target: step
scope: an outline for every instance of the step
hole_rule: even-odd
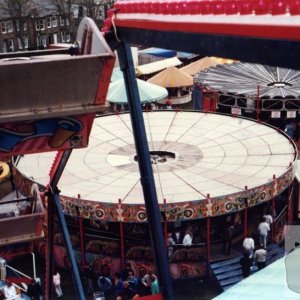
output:
[[[238,270],[237,270],[230,272],[225,273],[217,276],[217,278],[220,282],[221,281],[227,278],[233,278],[233,277],[242,275],[242,270],[240,269]]]
[[[219,268],[223,266],[239,263],[241,256],[236,258],[223,261],[210,264],[211,269],[214,269]]]
[[[227,272],[232,271],[238,269],[242,268],[240,267],[242,266],[238,263],[239,264],[232,265],[225,268],[219,268],[215,270],[214,269],[214,274],[217,275]]]
[[[243,279],[242,275],[237,276],[233,277],[232,277],[229,279],[219,281],[219,283],[222,287],[234,284],[242,280]]]

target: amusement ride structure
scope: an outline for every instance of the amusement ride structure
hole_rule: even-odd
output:
[[[85,18],[78,28],[77,47],[66,49],[0,55],[1,100],[0,155],[1,160],[10,160],[12,156],[23,154],[58,151],[50,170],[49,182],[45,188],[40,186],[41,191],[14,169],[16,189],[28,197],[30,214],[18,217],[5,218],[4,222],[24,224],[18,232],[13,230],[1,233],[2,246],[43,237],[46,229],[46,299],[51,299],[54,258],[55,214],[58,218],[75,282],[75,287],[79,300],[85,298],[64,213],[85,213],[84,204],[89,203],[89,209],[100,219],[109,217],[122,222],[133,215],[141,221],[147,220],[154,260],[163,299],[173,299],[170,271],[162,227],[162,216],[173,218],[172,209],[181,207],[181,215],[171,221],[183,221],[188,218],[207,217],[207,228],[214,214],[228,213],[233,210],[243,210],[246,218],[248,208],[264,201],[270,200],[289,187],[293,180],[296,166],[297,150],[292,140],[280,131],[250,120],[197,112],[166,112],[142,113],[129,43],[161,47],[235,59],[288,68],[299,68],[299,60],[295,59],[300,51],[300,5],[298,1],[196,1],[118,1],[109,12],[101,33],[91,20]],[[94,135],[90,136],[93,122],[98,127],[110,169],[118,169],[117,184],[110,186],[103,202],[110,196],[114,204],[99,203],[94,205],[83,200],[60,196],[59,184],[68,161],[81,148],[88,147],[89,139],[94,142]],[[95,113],[103,111],[115,57],[116,48],[123,73],[130,111],[130,115],[102,117],[94,121]],[[116,189],[122,186],[123,175],[132,179],[134,187],[126,192]],[[172,193],[172,184],[177,185],[183,182],[185,189],[180,199],[176,199],[177,192]],[[36,226],[28,228],[25,221],[34,216],[38,216]],[[96,172],[103,186],[104,170],[100,167]],[[120,125],[125,136],[108,136],[119,131]],[[93,170],[93,155],[87,161]],[[222,136],[231,137],[226,141],[218,143]],[[43,229],[44,216],[47,220],[47,226]],[[46,203],[47,214],[40,202]],[[156,181],[158,175],[168,177]],[[131,203],[132,199],[138,199],[139,204]],[[171,123],[178,124],[178,128],[174,129]],[[162,186],[154,188],[157,181]],[[244,181],[236,178],[244,175]],[[232,177],[234,181],[224,183]],[[117,192],[109,194],[112,188]],[[186,208],[183,201],[189,201]],[[258,164],[251,165],[251,160]],[[109,125],[113,131],[108,132]],[[100,164],[104,163],[101,156]],[[230,159],[236,160],[235,165]]]

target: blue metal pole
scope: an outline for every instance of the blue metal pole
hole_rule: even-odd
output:
[[[50,183],[51,188],[48,207],[48,217],[51,221],[48,224],[48,230],[50,230],[51,234],[48,238],[50,245],[48,245],[49,253],[48,251],[50,268],[48,269],[49,275],[48,273],[49,294],[51,298],[52,292],[52,281],[54,260],[53,253],[54,243],[53,245],[54,235],[54,216],[55,209],[62,229],[62,233],[65,241],[69,259],[71,264],[71,271],[73,276],[75,288],[78,296],[79,300],[86,300],[80,277],[70,237],[61,205],[58,192],[57,191],[57,185],[60,178],[70,156],[72,152],[72,148],[68,150],[64,151],[60,159],[59,164],[53,177]],[[51,206],[51,210],[49,209]]]
[[[167,256],[165,249],[160,208],[159,207],[157,198],[155,185],[146,134],[140,101],[131,51],[129,45],[122,43],[118,50],[118,54],[120,67],[123,72],[129,108],[135,143],[138,158],[138,162],[141,178],[141,183],[143,190],[144,197],[147,214],[147,219],[156,266],[160,290],[165,300],[173,300],[173,292],[169,266]]]
[[[203,102],[202,95],[202,91],[199,85],[195,84],[194,83],[193,94],[193,98],[194,110],[202,110],[203,105],[202,102]]]
[[[75,256],[72,245],[65,218],[60,200],[59,195],[58,193],[54,193],[52,199],[54,202],[55,207],[62,230],[62,231],[66,245],[67,250],[69,259],[72,267],[71,271],[73,275],[75,288],[78,296],[80,300],[84,300],[86,299],[84,293],[77,265],[75,258]]]

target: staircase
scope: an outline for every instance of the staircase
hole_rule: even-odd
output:
[[[240,262],[242,255],[239,257],[222,261],[210,263],[210,267],[215,278],[221,290],[224,291],[226,290],[243,279],[241,267]],[[284,253],[284,248],[275,243],[267,245],[267,261],[266,266],[272,263],[278,259],[284,256],[285,252]],[[254,265],[251,270],[251,275],[259,270]]]

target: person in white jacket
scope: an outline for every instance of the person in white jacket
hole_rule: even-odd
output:
[[[252,238],[250,233],[249,232],[243,242],[243,244],[244,252],[247,253],[249,258],[252,259],[254,250],[255,248],[255,243],[253,238]]]
[[[265,249],[266,249],[267,243],[267,237],[269,230],[270,232],[270,227],[268,223],[267,223],[265,218],[263,218],[263,220],[258,226],[259,240],[260,244],[262,244],[264,248]]]

